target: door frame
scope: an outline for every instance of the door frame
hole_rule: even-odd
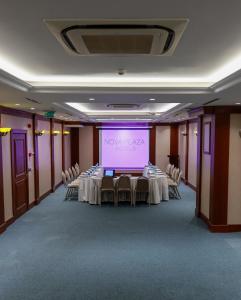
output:
[[[12,188],[12,206],[13,216],[14,218],[18,218],[20,216],[25,213],[25,211],[20,213],[20,215],[17,215],[16,207],[15,202],[16,204],[15,197],[14,178],[14,165],[13,163],[14,159],[13,140],[13,134],[25,134],[25,140],[26,158],[26,162],[27,180],[27,207],[26,212],[29,208],[29,185],[28,166],[28,161],[27,134],[27,130],[19,129],[12,129],[10,135],[10,142],[11,160],[11,170]]]

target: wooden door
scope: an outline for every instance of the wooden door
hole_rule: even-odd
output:
[[[12,171],[12,175],[13,209],[13,213],[14,217],[17,217],[24,213],[28,208],[28,177],[27,154],[27,132],[24,130],[12,130],[11,135],[11,149]]]

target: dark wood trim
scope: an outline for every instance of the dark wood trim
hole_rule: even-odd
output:
[[[3,166],[2,149],[2,136],[0,136],[0,230],[1,232],[1,227],[3,227],[5,220],[4,202],[4,197],[3,180]],[[0,115],[0,128],[1,126],[1,113]]]
[[[196,187],[189,182],[188,181],[186,182],[187,186],[189,186],[192,190],[196,191],[198,189]]]
[[[35,194],[35,202],[38,203],[39,199],[39,155],[38,142],[38,138],[39,138],[35,133],[37,129],[38,131],[38,120],[36,116],[38,115],[34,114],[33,117],[33,128],[32,132],[33,136],[33,140],[34,158],[34,176]]]
[[[197,127],[198,134],[197,135],[197,174],[196,193],[196,204],[195,215],[198,217],[200,217],[201,211],[201,194],[202,174],[202,156],[203,136],[203,117],[201,114],[198,118]]]
[[[32,115],[33,115],[32,113],[16,109],[6,107],[2,106],[0,106],[0,112],[1,114],[5,114],[19,117],[32,119]]]
[[[99,130],[95,127],[97,126],[93,126],[93,163],[94,165],[98,163],[99,163]]]
[[[210,221],[204,214],[200,213],[200,218],[205,222],[208,227],[209,231],[215,233],[226,233],[237,232],[241,232],[241,224],[233,224],[219,225],[215,225],[210,222]]]
[[[64,121],[54,118],[52,118],[54,123],[62,124],[63,122]]]
[[[230,124],[230,114],[226,113],[219,113],[212,116],[211,141],[211,159],[210,194],[210,205],[209,216],[210,222],[214,225],[227,225],[228,196],[228,189],[229,167],[229,146]]]
[[[33,202],[29,204],[28,208],[29,210],[33,208],[36,204],[36,202]]]
[[[52,133],[54,129],[54,122],[52,118],[50,120],[50,147],[51,163],[51,191],[54,192],[55,190],[55,167],[54,146],[54,135]]]
[[[62,170],[65,170],[65,142],[64,127],[64,122],[62,122]]]
[[[0,226],[0,234],[2,234],[6,229],[6,223],[2,223]]]
[[[178,167],[179,165],[178,145],[178,139],[179,131],[178,133],[179,125],[176,123],[170,125],[170,155],[168,156],[169,158],[170,163],[175,165],[175,167]]]
[[[71,128],[71,160],[71,165],[74,165],[76,162],[79,163],[79,149],[80,145],[79,134],[79,128]]]
[[[188,182],[188,175],[189,159],[189,136],[190,138],[189,131],[189,121],[187,121],[185,122],[186,128],[186,139],[185,160],[185,175],[186,185]]]
[[[55,189],[56,189],[62,185],[63,183],[61,180],[59,183],[55,185]]]
[[[49,190],[45,193],[39,197],[39,203],[49,195],[52,193],[52,189]]]
[[[26,158],[26,169],[28,173],[28,154],[27,135],[27,130],[21,129],[12,129],[10,135],[10,144],[11,162],[11,171],[12,189],[12,209],[14,218],[18,218],[19,217],[23,214],[25,213],[25,211],[21,211],[17,213],[15,205],[16,204],[15,199],[15,195],[16,195],[15,191],[14,182],[15,178],[14,177],[15,172],[14,167],[13,160],[14,162],[14,157],[13,144],[12,135],[18,133],[25,134],[26,136],[25,142],[26,152],[27,157]],[[29,208],[29,178],[27,173],[27,211]]]
[[[149,159],[151,163],[155,165],[156,161],[156,126],[153,126],[150,130],[150,135],[149,148],[150,146],[149,151]]]
[[[4,223],[1,225],[0,226],[0,234],[4,232],[8,227],[16,221],[17,217],[15,217],[13,216]],[[28,206],[28,210],[32,209],[34,206],[38,204],[50,194],[51,194],[51,190],[50,190],[47,192],[41,196],[40,195],[39,202],[37,203],[33,202]]]

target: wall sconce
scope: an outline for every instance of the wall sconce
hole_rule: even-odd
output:
[[[65,130],[64,132],[63,130],[63,135],[69,135],[70,133],[70,131]]]
[[[51,132],[53,133],[52,134],[55,136],[56,136],[61,133],[59,130],[55,130]]]
[[[193,131],[194,135],[196,135],[197,137],[198,133],[197,129],[193,129],[195,130]]]
[[[11,130],[11,128],[0,128],[0,136],[6,136]]]
[[[36,136],[41,136],[47,132],[44,130],[36,130],[35,133]]]
[[[187,136],[187,133],[185,131],[181,131],[181,133],[183,136]]]

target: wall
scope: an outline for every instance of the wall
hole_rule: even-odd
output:
[[[209,214],[210,196],[210,181],[211,161],[211,154],[206,154],[202,151],[202,173],[201,192],[201,213],[205,215],[208,219],[209,218]],[[211,122],[211,116],[206,115],[203,119],[203,133],[204,131],[204,123],[207,122]],[[203,145],[204,143],[204,135],[203,137]],[[202,144],[202,148],[203,150],[203,146]]]
[[[228,192],[228,224],[241,224],[241,166],[241,138],[239,135],[239,131],[241,128],[241,114],[231,114],[230,119],[230,136],[229,159],[229,169]]]
[[[156,164],[160,169],[165,171],[168,163],[169,163],[169,159],[168,156],[170,153],[170,126],[156,126]]]
[[[186,141],[187,137],[180,133],[182,132],[186,132],[186,125],[184,124],[180,125],[179,124],[178,135],[178,147],[179,161],[179,165],[180,171],[181,169],[183,173],[182,176],[183,179],[187,179],[185,177],[185,172],[186,154]]]
[[[54,155],[55,165],[54,163],[55,171],[55,186],[59,184],[62,180],[62,134],[58,134],[55,136],[53,136],[54,140]],[[54,123],[53,127],[55,128],[52,130],[56,130],[62,132],[62,124],[60,123]]]
[[[197,123],[195,122],[192,123],[189,123],[189,132],[188,136],[189,140],[188,162],[188,183],[189,183],[194,187],[196,187],[197,173],[197,135],[193,132],[197,130]]]
[[[79,128],[79,163],[81,171],[85,170],[92,166],[93,164],[93,127],[91,126],[85,126],[81,128]]]
[[[51,190],[51,162],[50,131],[50,121],[48,120],[39,120],[38,123],[38,130],[46,130],[47,132],[48,133],[38,137],[39,159],[39,195],[41,196]]]
[[[2,138],[3,172],[4,199],[5,215],[5,220],[9,220],[13,216],[12,199],[12,188],[11,165],[11,153],[10,138],[10,134]],[[33,153],[33,144],[32,123],[32,119],[30,119],[14,116],[2,114],[1,117],[1,127],[10,127],[13,129],[20,129],[27,130],[27,153]],[[35,200],[34,191],[34,162],[33,157],[28,157],[28,168],[32,170],[29,173],[29,201],[30,205]],[[30,124],[32,128],[28,128],[28,124]]]

